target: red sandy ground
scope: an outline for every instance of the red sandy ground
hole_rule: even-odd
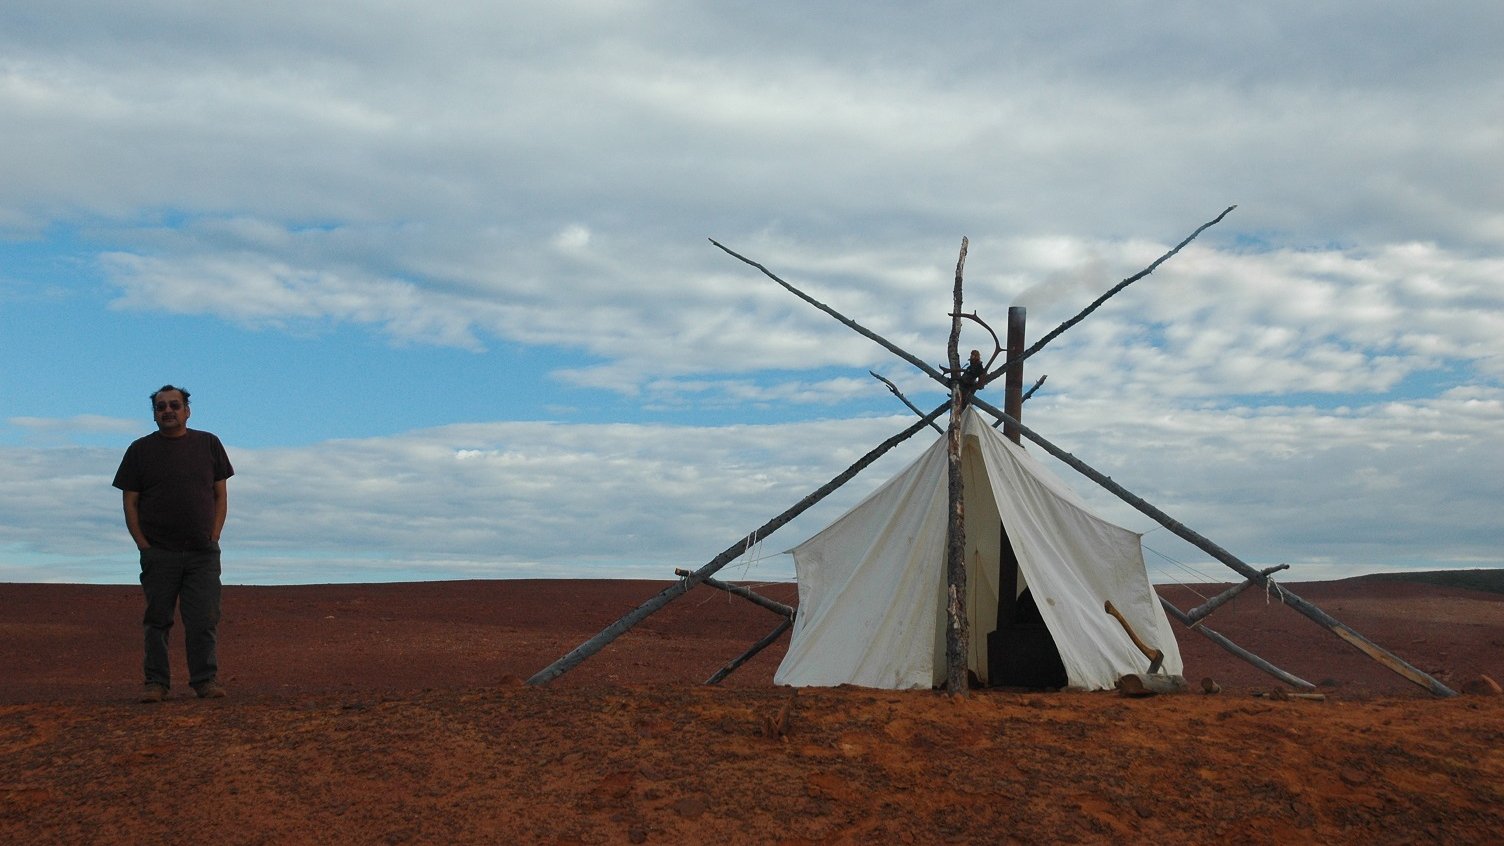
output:
[[[230,699],[198,701],[180,684],[162,705],[138,705],[140,597],[133,586],[0,585],[0,843],[863,843],[1495,843],[1504,842],[1504,696],[1433,698],[1258,591],[1250,591],[1210,620],[1218,630],[1275,663],[1322,686],[1326,701],[1280,701],[1253,696],[1278,684],[1176,623],[1189,679],[1216,678],[1224,692],[1131,699],[1112,694],[976,691],[962,699],[931,692],[775,688],[770,682],[787,638],[714,689],[699,682],[777,624],[771,613],[709,588],[698,588],[545,688],[523,686],[526,678],[665,586],[661,583],[618,581],[500,581],[226,589],[220,660]],[[1483,674],[1504,681],[1504,594],[1362,580],[1292,586],[1303,597],[1457,688]],[[1183,608],[1201,601],[1181,587],[1165,590]],[[793,586],[775,584],[762,592],[792,603]],[[174,632],[174,673],[183,674],[180,635]]]

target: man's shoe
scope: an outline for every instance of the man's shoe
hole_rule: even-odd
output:
[[[195,687],[198,697],[202,699],[211,699],[224,698],[228,695],[226,689],[216,681],[208,681]]]
[[[159,684],[151,683],[147,683],[144,688],[139,701],[143,703],[158,703],[164,701],[167,696],[168,692],[167,688]]]

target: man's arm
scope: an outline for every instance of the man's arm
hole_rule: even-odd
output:
[[[215,514],[210,540],[218,544],[227,515],[228,508],[227,501],[227,487],[226,480],[221,479],[214,484]]]
[[[126,527],[140,550],[148,549],[150,545],[140,527],[139,508],[140,491],[123,491],[123,507]]]

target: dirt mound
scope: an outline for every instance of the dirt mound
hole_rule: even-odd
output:
[[[1215,677],[1223,693],[1128,699],[1112,694],[977,691],[967,698],[851,689],[789,691],[770,684],[784,645],[772,647],[715,689],[699,683],[778,623],[772,614],[719,592],[698,588],[548,687],[525,687],[521,681],[666,585],[652,582],[512,581],[226,589],[221,660],[231,699],[199,702],[179,688],[163,705],[137,705],[140,599],[135,587],[0,585],[0,837],[9,842],[219,841],[224,842],[856,843],[1001,842],[1499,842],[1504,828],[1504,697],[1434,699],[1259,591],[1250,591],[1208,621],[1224,635],[1323,689],[1325,702],[1254,697],[1277,683],[1177,624],[1188,677]],[[1481,674],[1504,680],[1504,595],[1406,583],[1348,582],[1292,585],[1299,594],[1456,688]],[[1183,608],[1202,601],[1183,587],[1164,592]],[[792,604],[793,585],[759,589]]]

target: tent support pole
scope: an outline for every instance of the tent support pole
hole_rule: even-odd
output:
[[[1025,351],[1015,357],[1011,351],[1006,361],[988,375],[989,381],[1008,368],[1018,364],[1035,354],[1055,338],[1082,321],[1108,300],[1135,282],[1151,274],[1162,264],[1177,254],[1204,231],[1220,222],[1235,208],[1233,204],[1215,218],[1204,223],[1184,239],[1139,272],[1123,280],[1080,312],[1043,336]]]
[[[789,606],[759,594],[747,588],[713,578],[707,577],[702,581],[705,585],[743,598],[757,605],[791,620],[795,615],[795,609]],[[686,578],[692,575],[691,571],[680,568],[676,568],[674,572],[679,577]]]
[[[1269,577],[1203,536],[1185,526],[1107,477],[984,401],[974,399],[973,404],[1009,424],[1017,426],[1021,434],[1176,535],[1189,542],[1252,582],[1261,586],[1270,585]],[[1278,592],[1282,602],[1322,626],[1385,667],[1438,696],[1449,697],[1458,694],[1441,682],[1367,639],[1354,630],[1284,587],[1279,587]]]
[[[1220,222],[1235,209],[1236,205],[1230,206],[1213,219],[1204,223],[1176,245],[1137,273],[1124,279],[1076,315],[1067,320],[1015,357],[1010,353],[1007,360],[995,370],[988,374],[988,382],[1008,368],[1017,365],[1038,352],[1054,339],[1083,320],[1109,299],[1135,282],[1151,274],[1206,230]],[[831,316],[844,325],[878,344],[944,385],[947,379],[932,366],[883,337],[807,294],[770,271],[766,266],[736,252],[712,238],[709,242],[729,255],[756,269],[794,295]]]
[[[874,371],[869,370],[869,374],[886,385],[892,394],[917,415],[923,416],[923,412],[908,399],[897,387],[892,381],[880,375]],[[932,422],[931,427],[937,434],[944,435],[944,431],[939,426]]]
[[[946,637],[947,689],[951,696],[966,696],[969,692],[967,673],[970,648],[970,635],[966,606],[968,593],[965,554],[966,537],[962,459],[962,415],[970,392],[963,383],[959,349],[963,295],[963,271],[969,241],[963,236],[954,278],[952,324],[947,345],[948,368],[951,375],[948,427],[946,431],[948,492],[948,519],[946,556],[947,614]]]
[[[774,630],[751,646],[748,650],[727,664],[706,680],[705,685],[714,685],[719,683],[757,654],[777,640],[793,623],[792,616],[782,620]]]
[[[1249,587],[1254,586],[1254,581],[1245,580],[1221,593],[1199,606],[1186,613],[1190,624],[1196,623],[1208,616],[1224,604],[1230,601]],[[1265,577],[1272,574],[1289,568],[1289,564],[1280,564],[1260,571]]]
[[[728,548],[689,576],[671,585],[597,634],[528,679],[528,685],[542,685],[570,670],[600,650],[635,625],[742,555],[760,539],[774,532],[836,490],[884,454],[928,425],[949,407],[945,403],[909,427],[875,447],[847,469],[791,507]]]
[[[946,383],[946,378],[936,368],[904,350],[885,338],[844,315],[827,305],[818,301],[779,277],[763,265],[732,250],[712,238],[711,243],[731,256],[759,270],[766,276],[802,300],[831,316],[839,322],[861,335],[873,341],[909,363],[939,382]]]
[[[1239,646],[1223,635],[1207,627],[1198,624],[1187,614],[1163,597],[1159,597],[1161,604],[1168,613],[1191,629],[1198,632],[1228,652],[1286,684],[1299,690],[1314,691],[1316,686],[1279,668]]]
[[[794,608],[761,595],[747,588],[706,576],[702,584],[746,599],[754,604],[780,615],[783,619],[773,631],[756,642],[742,654],[725,665],[705,681],[706,685],[716,685],[756,655],[776,641],[781,634],[792,626],[796,612]],[[675,568],[675,574],[684,579],[693,574],[681,568]]]

